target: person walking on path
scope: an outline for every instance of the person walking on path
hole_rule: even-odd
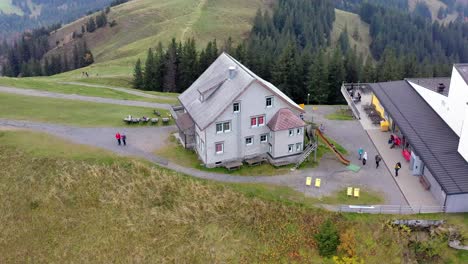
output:
[[[366,165],[367,157],[368,159],[367,152],[364,152],[364,153],[362,157],[362,161],[363,165]]]
[[[376,170],[379,166],[379,164],[382,159],[381,159],[380,155],[377,154],[375,157],[376,166]]]
[[[121,135],[122,142],[125,147],[126,145],[126,136],[123,132]]]
[[[121,145],[121,135],[118,131],[115,136],[116,140],[117,138],[118,145]]]
[[[398,172],[400,168],[401,170],[401,163],[399,162],[398,161],[395,165],[395,177],[398,177]]]
[[[358,150],[359,160],[363,159],[362,158],[362,154],[363,156],[364,151],[362,147],[361,146]]]

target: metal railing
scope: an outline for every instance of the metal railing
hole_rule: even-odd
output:
[[[373,214],[418,214],[437,213],[441,213],[445,212],[445,206],[428,206],[422,205],[418,206],[400,205],[343,205],[339,205],[336,209],[340,212],[364,213]]]
[[[346,88],[346,86],[347,85],[343,84],[341,90],[342,93],[349,106],[350,106],[353,113],[355,117],[355,118],[360,119],[360,113],[355,104],[353,100],[349,94]]]

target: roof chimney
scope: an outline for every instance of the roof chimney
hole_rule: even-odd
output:
[[[234,66],[230,66],[229,69],[229,79],[233,79],[235,77],[236,73],[236,67]]]
[[[443,83],[439,83],[437,90],[437,92],[442,94],[443,93],[445,89],[445,85]]]

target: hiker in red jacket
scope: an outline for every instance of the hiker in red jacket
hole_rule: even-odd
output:
[[[121,137],[120,133],[117,133],[115,136],[116,140],[117,138],[118,145],[121,145]]]

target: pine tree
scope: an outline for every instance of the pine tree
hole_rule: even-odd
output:
[[[293,43],[289,43],[289,44],[280,56],[272,73],[273,82],[277,85],[277,87],[281,90],[287,95],[291,97],[295,101],[303,101],[305,91],[302,88],[300,73],[300,68],[298,62],[296,47]]]
[[[345,70],[346,74],[345,77],[345,81],[351,83],[356,83],[361,80],[360,79],[360,68],[362,64],[362,62],[360,62],[356,52],[356,45],[353,49],[349,49],[346,55],[345,60]]]
[[[231,55],[234,55],[233,41],[230,35],[227,40],[225,42],[223,47],[223,51]]]
[[[155,70],[155,76],[154,87],[156,91],[158,91],[162,92],[163,90],[163,84],[164,80],[166,59],[165,56],[162,43],[160,42],[159,42],[154,55],[155,59],[154,58],[155,64],[154,68]]]
[[[183,92],[186,89],[195,81],[197,76],[199,72],[198,63],[198,56],[196,48],[195,40],[193,38],[189,38],[184,44],[180,62],[180,71],[179,69],[180,79],[179,92]]]
[[[165,92],[176,92],[177,90],[178,63],[178,56],[177,52],[178,50],[178,46],[176,41],[175,38],[173,38],[166,52],[165,59],[165,70],[164,83],[163,88]]]
[[[344,29],[341,33],[338,40],[339,45],[343,53],[345,54],[349,51],[350,47],[348,33],[348,32],[346,25]]]
[[[90,32],[91,33],[95,31],[96,29],[96,25],[95,21],[93,17],[90,17],[87,23],[87,32]]]
[[[343,99],[341,95],[341,86],[345,79],[345,71],[343,63],[342,53],[340,48],[338,48],[333,51],[333,54],[330,60],[328,71],[328,81],[329,85],[328,102],[329,104],[333,104],[342,103]]]
[[[155,71],[154,67],[155,65],[153,52],[151,48],[148,51],[147,58],[145,64],[143,86],[142,88],[146,90],[154,90],[153,88],[155,77]]]
[[[363,68],[362,79],[363,82],[374,82],[376,81],[374,69],[371,56],[369,55],[366,60],[365,64]]]
[[[307,85],[308,91],[310,95],[311,102],[319,104],[324,104],[328,102],[328,93],[329,95],[328,86],[329,88],[328,81],[328,70],[327,65],[325,59],[325,54],[321,49],[316,55],[312,64],[309,69],[309,73]]]
[[[144,84],[142,68],[141,67],[141,61],[142,60],[138,59],[135,65],[134,71],[133,82],[133,87],[137,89],[142,89]]]

